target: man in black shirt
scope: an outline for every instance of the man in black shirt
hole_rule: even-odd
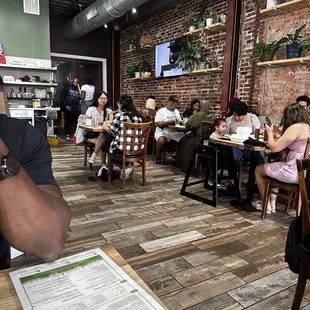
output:
[[[79,82],[78,78],[74,78],[71,85],[67,86],[63,88],[60,94],[60,99],[62,103],[64,108],[65,120],[65,133],[67,137],[67,139],[71,139],[70,138],[75,131],[77,125],[77,121],[80,114],[80,108],[79,104],[80,100],[79,86]]]
[[[49,146],[46,140],[37,129],[32,126],[26,121],[10,118],[0,113],[0,269],[7,268],[8,244],[26,253],[36,255],[47,263],[56,259],[63,249],[66,231],[69,225],[71,217],[70,211],[53,176],[51,168],[51,154]]]

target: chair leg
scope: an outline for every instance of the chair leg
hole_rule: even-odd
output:
[[[301,207],[301,194],[299,190],[298,191],[296,194],[295,204],[296,208],[296,216],[299,216],[300,215]]]
[[[239,166],[238,181],[239,191],[243,190],[242,189],[242,185],[243,171],[243,161],[241,158]]]
[[[292,203],[293,199],[292,201],[294,193],[295,192],[290,192],[288,196],[290,198],[292,199],[289,199],[286,204],[285,210],[285,214],[289,214],[288,213],[292,206]]]
[[[142,161],[142,185],[145,186],[146,184],[146,163],[144,158]]]
[[[87,156],[88,150],[87,149],[87,145],[84,145],[84,167],[86,167],[87,161]]]
[[[303,297],[307,281],[309,262],[310,258],[309,255],[306,255],[302,258],[300,267],[298,280],[295,292],[293,303],[291,309],[294,310],[299,310]]]
[[[89,156],[91,157],[93,153],[94,149],[92,144],[89,149]],[[90,162],[90,169],[92,172],[92,168],[93,166]]]
[[[163,163],[165,163],[166,162],[167,148],[165,144],[163,152]]]
[[[261,205],[262,211],[262,216],[261,214],[262,219],[266,219],[266,215],[268,203],[269,191],[270,184],[268,179],[265,186],[264,198],[263,196],[262,203],[262,207]]]

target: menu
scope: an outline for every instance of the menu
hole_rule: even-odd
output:
[[[22,305],[23,309],[28,310],[38,309],[43,310],[82,310],[86,309],[121,310],[139,310],[164,309],[154,298],[143,289],[130,277],[106,254],[100,249],[94,249],[68,257],[60,259],[52,263],[39,265],[11,272],[10,276]]]

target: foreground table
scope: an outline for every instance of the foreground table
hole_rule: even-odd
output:
[[[104,130],[102,126],[94,127],[95,126],[80,125],[79,127],[82,129],[92,132],[96,132],[99,133],[104,132]]]
[[[183,125],[169,125],[168,127],[173,130],[181,132],[186,132],[191,130],[185,127],[187,126]]]
[[[248,181],[246,186],[247,190],[246,201],[234,201],[233,200],[232,205],[236,207],[240,207],[246,210],[253,211],[257,211],[251,205],[252,200],[253,202],[255,187],[255,170],[257,163],[258,156],[258,152],[267,150],[267,146],[264,147],[260,146],[254,146],[248,147],[246,148],[242,142],[235,142],[228,140],[227,140],[215,138],[214,139],[210,139],[209,142],[216,144],[222,145],[239,148],[239,149],[244,150],[246,149],[252,151],[250,162],[249,176]]]
[[[12,310],[23,309],[20,303],[9,275],[9,271],[10,272],[17,269],[8,269],[0,272],[0,309]],[[151,290],[145,283],[132,268],[112,246],[107,246],[102,248],[103,251],[118,265],[135,281],[146,291],[156,299],[158,303],[159,303],[166,309],[160,300]]]

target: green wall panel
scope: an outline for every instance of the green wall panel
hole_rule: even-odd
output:
[[[5,54],[9,56],[14,56],[46,59],[50,59],[50,35],[49,12],[48,0],[40,0],[40,15],[26,14],[23,11],[23,0],[0,0],[0,43],[4,43]]]

